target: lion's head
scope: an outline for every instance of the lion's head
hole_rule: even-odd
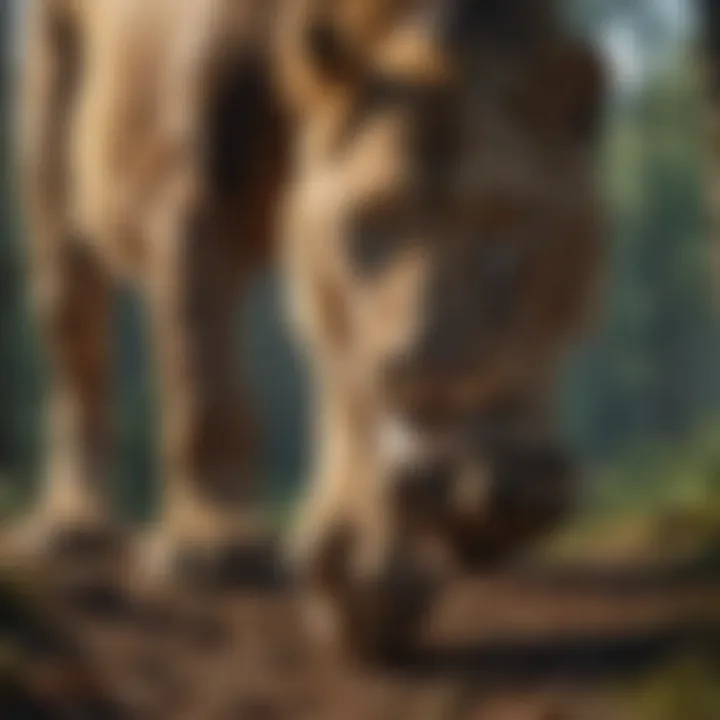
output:
[[[312,288],[300,307],[315,342],[322,345],[323,365],[376,409],[378,446],[399,475],[417,478],[419,466],[443,479],[481,474],[488,458],[524,456],[517,464],[529,478],[547,471],[565,477],[564,465],[545,443],[548,405],[561,351],[582,323],[597,261],[599,228],[593,162],[601,100],[601,70],[591,51],[566,35],[545,2],[473,0],[392,0],[336,1],[310,0],[287,26],[283,42],[283,70],[299,120],[299,148],[287,227],[294,274],[306,273],[305,288]]]

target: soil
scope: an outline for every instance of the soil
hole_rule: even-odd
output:
[[[0,718],[196,720],[417,720],[615,720],[621,718],[618,701],[622,688],[678,657],[697,652],[720,654],[720,576],[698,570],[686,573],[657,568],[595,569],[591,567],[511,568],[460,581],[445,590],[416,649],[386,665],[362,666],[315,642],[301,619],[299,594],[286,586],[232,590],[153,590],[121,581],[119,568],[80,568],[56,562],[40,569],[15,569],[0,588]]]

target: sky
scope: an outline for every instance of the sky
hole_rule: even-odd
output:
[[[649,42],[644,35],[647,29],[641,22],[631,20],[626,16],[618,15],[609,19],[602,28],[598,28],[599,41],[610,68],[616,87],[622,91],[632,90],[642,83],[647,73],[655,64],[664,62],[668,58],[674,59],[691,42],[696,24],[696,20],[693,13],[694,3],[690,0],[641,0],[636,4],[643,9],[642,15],[645,21],[653,25],[653,37],[661,38],[659,42]]]

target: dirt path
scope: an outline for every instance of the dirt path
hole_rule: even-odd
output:
[[[450,587],[438,605],[420,648],[397,666],[370,672],[340,661],[308,640],[292,593],[284,589],[227,593],[168,594],[149,598],[144,594],[101,591],[74,578],[68,585],[69,569],[54,567],[32,583],[42,619],[26,617],[24,596],[0,607],[3,630],[26,654],[14,682],[0,686],[0,718],[127,718],[209,720],[278,720],[285,718],[316,720],[447,720],[476,718],[486,720],[620,720],[612,701],[616,687],[690,651],[720,652],[720,578],[701,574],[682,576],[636,569],[624,573],[583,569],[509,571]]]

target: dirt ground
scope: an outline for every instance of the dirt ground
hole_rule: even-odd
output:
[[[286,718],[316,720],[622,720],[619,698],[625,685],[687,652],[720,650],[720,577],[708,573],[578,567],[507,569],[450,586],[437,604],[425,636],[410,656],[388,667],[362,668],[313,643],[300,619],[296,593],[284,586],[252,590],[149,593],[127,585],[120,591],[71,567],[56,564],[30,573],[16,568],[0,591],[0,718],[11,720],[40,719],[279,720]]]

